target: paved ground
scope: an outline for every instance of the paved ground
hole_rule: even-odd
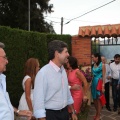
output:
[[[112,112],[107,111],[105,107],[102,109],[101,116],[101,120],[120,120],[120,114],[119,116],[117,112],[110,111]],[[95,110],[94,105],[91,105],[89,114],[88,119],[89,120],[93,120],[93,118],[95,114]],[[112,106],[111,107],[112,109]]]
[[[101,120],[120,120],[120,115],[118,115],[118,111],[116,112],[111,111],[111,112],[105,109],[107,108],[103,107],[101,114]],[[88,120],[93,120],[93,118],[95,114],[95,109],[93,103],[90,107],[89,115],[88,116]],[[113,106],[112,95],[110,94],[110,100],[111,106],[110,104],[112,110],[113,108]],[[110,93],[112,92],[110,89]]]

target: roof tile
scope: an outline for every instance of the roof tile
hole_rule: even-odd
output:
[[[87,26],[79,27],[79,30],[78,35],[81,37],[87,37],[85,36],[92,37],[115,37],[120,36],[120,24],[111,24],[113,25],[109,24],[107,25],[101,25],[91,26]]]

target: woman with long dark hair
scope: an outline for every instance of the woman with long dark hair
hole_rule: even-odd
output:
[[[100,120],[100,114],[102,107],[101,103],[99,99],[100,93],[101,95],[100,91],[99,91],[96,89],[98,84],[99,79],[101,79],[102,77],[103,81],[102,88],[102,92],[104,92],[105,77],[105,73],[106,69],[105,68],[105,63],[104,65],[101,61],[101,55],[98,53],[94,53],[96,54],[92,54],[92,61],[94,62],[92,66],[93,79],[92,82],[91,90],[94,104],[96,111],[96,115],[94,116],[94,120]]]
[[[83,99],[84,101],[88,99],[87,97],[87,93],[88,85],[87,81],[82,72],[80,72],[79,68],[78,70],[78,66],[77,59],[75,57],[69,56],[68,59],[67,68],[69,69],[68,76],[68,80],[69,84],[71,87],[71,88],[75,85],[79,85],[80,87],[78,90],[70,89],[72,97],[73,97],[74,102],[73,107],[74,105],[74,109],[75,109],[77,114],[80,113],[80,109],[82,102]],[[84,85],[83,87],[81,86]]]

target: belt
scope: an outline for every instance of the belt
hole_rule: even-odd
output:
[[[67,106],[59,110],[46,109],[48,111],[61,112],[65,110],[67,110]]]

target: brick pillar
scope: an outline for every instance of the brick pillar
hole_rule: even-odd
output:
[[[72,56],[76,57],[78,61],[78,65],[82,65],[80,64],[85,65],[91,65],[91,38],[89,37],[85,37],[73,36],[72,39]]]

